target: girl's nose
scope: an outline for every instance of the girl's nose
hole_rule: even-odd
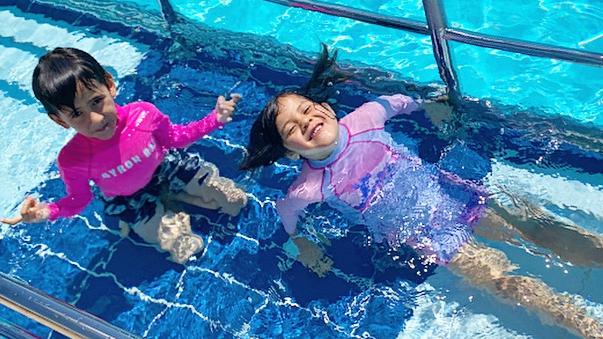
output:
[[[303,132],[305,133],[312,120],[312,118],[308,116],[304,116],[303,125]]]

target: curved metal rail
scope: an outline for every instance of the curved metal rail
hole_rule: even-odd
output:
[[[339,5],[331,4],[310,0],[264,0],[281,5],[313,11],[332,16],[348,18],[363,22],[431,36],[434,54],[441,78],[446,85],[452,98],[458,101],[461,97],[458,80],[453,68],[447,41],[455,41],[467,44],[534,56],[562,60],[596,66],[603,67],[603,54],[533,42],[488,35],[460,29],[452,29],[448,27],[441,0],[423,0],[423,5],[428,25],[418,21],[387,16]]]
[[[11,276],[4,273],[0,273],[0,304],[1,304],[62,334],[71,338],[137,338],[137,337],[95,316],[77,308],[63,301],[59,300],[31,287],[25,283]]]

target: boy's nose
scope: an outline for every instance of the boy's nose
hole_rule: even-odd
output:
[[[103,120],[104,118],[104,114],[98,112],[92,111],[91,110],[90,114],[93,119],[97,121],[99,120]]]
[[[92,111],[90,114],[91,121],[94,123],[99,123],[105,120],[105,116],[104,114]]]

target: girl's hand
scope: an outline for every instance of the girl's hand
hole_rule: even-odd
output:
[[[436,126],[440,127],[446,122],[452,120],[453,114],[453,108],[450,104],[448,100],[448,96],[444,95],[434,98],[425,100],[422,104],[425,114],[432,122]]]
[[[11,218],[4,218],[0,220],[2,222],[7,224],[14,225],[20,222],[33,223],[37,223],[42,222],[47,220],[50,212],[46,204],[40,202],[36,199],[32,197],[27,197],[24,201],[21,208],[20,216],[15,217]]]
[[[232,117],[233,113],[236,108],[236,104],[241,98],[240,94],[233,93],[231,96],[231,100],[226,101],[223,95],[218,97],[215,109],[217,116],[217,120],[222,123],[227,123],[232,121]]]
[[[298,236],[292,239],[298,249],[299,253],[297,259],[304,267],[308,268],[320,277],[324,277],[330,271],[333,264],[333,260],[324,254],[321,248],[317,244],[304,237]]]

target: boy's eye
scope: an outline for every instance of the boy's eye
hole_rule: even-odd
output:
[[[311,107],[311,105],[307,105],[303,112],[304,116],[305,115],[307,114]]]
[[[102,97],[98,97],[93,100],[93,105],[96,105],[100,103],[103,99]]]
[[[78,110],[74,110],[71,112],[71,116],[75,118],[81,116],[82,113]]]

